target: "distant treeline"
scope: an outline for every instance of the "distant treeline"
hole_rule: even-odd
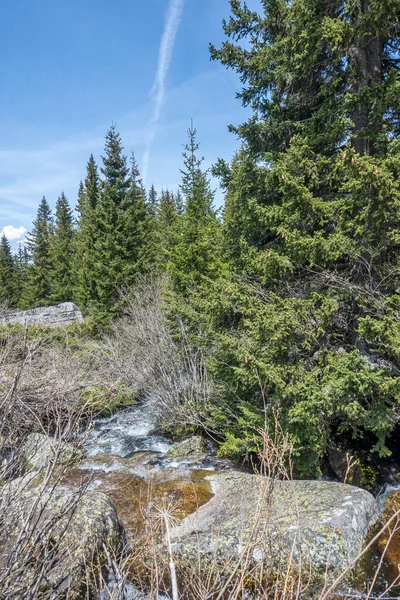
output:
[[[146,193],[133,152],[129,161],[124,154],[120,136],[113,125],[106,135],[105,148],[100,172],[92,154],[88,160],[86,177],[79,187],[76,217],[63,191],[57,201],[54,215],[45,197],[41,200],[33,226],[24,244],[20,244],[17,253],[13,255],[10,243],[3,234],[0,243],[0,301],[5,307],[23,309],[69,301],[75,301],[86,314],[91,314],[97,323],[105,325],[119,311],[121,290],[133,284],[138,275],[151,271],[159,272],[166,269],[170,250],[178,234],[178,221],[186,222],[188,213],[195,227],[201,227],[202,220],[211,217],[216,223],[216,214],[212,206],[212,194],[207,176],[201,169],[201,160],[196,157],[197,145],[193,128],[189,129],[189,144],[185,150],[182,188],[185,192],[185,200],[179,191],[175,193],[163,189],[159,195],[153,185]]]

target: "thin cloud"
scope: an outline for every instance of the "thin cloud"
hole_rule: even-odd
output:
[[[160,117],[165,95],[165,84],[171,61],[175,39],[180,25],[185,0],[170,0],[167,12],[165,26],[160,45],[157,71],[152,91],[155,96],[154,108],[152,117],[149,126],[149,132],[143,160],[143,179],[146,181],[150,159],[151,151]]]

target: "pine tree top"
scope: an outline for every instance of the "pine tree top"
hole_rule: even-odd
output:
[[[114,123],[107,133],[105,139],[105,154],[102,158],[103,164],[101,171],[105,179],[103,183],[103,191],[112,192],[119,194],[123,194],[130,186],[129,175],[129,171],[126,157],[123,153],[123,148],[120,135],[116,130]]]
[[[208,170],[202,170],[202,164],[205,157],[199,157],[197,153],[200,145],[196,139],[197,131],[194,127],[192,122],[188,132],[189,142],[184,145],[183,160],[184,158],[184,169],[181,170],[182,180],[180,188],[185,198],[185,212],[191,219],[200,220],[214,215],[213,205],[214,193],[211,189],[210,180]]]

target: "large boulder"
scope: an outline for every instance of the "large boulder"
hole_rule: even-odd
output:
[[[33,433],[28,436],[22,451],[26,469],[31,470],[38,470],[47,468],[50,462],[56,460],[58,465],[66,464],[70,464],[79,460],[82,458],[82,452],[71,444],[61,441],[54,440],[43,434],[39,433]]]
[[[192,436],[192,437],[177,443],[169,449],[166,455],[166,459],[182,459],[186,458],[190,459],[195,458],[204,457],[207,452],[207,446],[205,440],[200,436]]]
[[[183,558],[195,558],[199,553],[204,557],[220,557],[225,560],[239,555],[251,537],[252,558],[256,561],[263,560],[267,564],[280,566],[291,555],[298,565],[312,565],[314,572],[346,568],[361,551],[370,527],[378,520],[378,506],[373,496],[364,490],[340,483],[321,481],[273,481],[254,475],[236,472],[214,474],[207,478],[211,483],[214,497],[173,529],[171,535],[175,551]]]
[[[73,302],[66,302],[55,306],[41,307],[24,311],[5,314],[6,315],[0,315],[0,323],[18,323],[26,325],[42,325],[53,326],[68,325],[78,321],[79,322],[83,321],[83,317],[79,308]]]
[[[68,591],[68,597],[75,598],[80,592],[84,580],[94,561],[101,558],[106,547],[111,554],[118,553],[122,545],[123,533],[114,504],[106,495],[98,492],[84,492],[63,486],[32,487],[29,482],[21,480],[19,485],[5,486],[0,493],[0,512],[2,523],[0,534],[0,579],[8,600],[15,600],[27,597],[27,593],[38,584],[41,591],[46,591],[46,597],[55,597]]]

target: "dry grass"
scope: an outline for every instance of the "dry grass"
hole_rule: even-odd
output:
[[[146,393],[157,396],[166,422],[171,423],[174,427],[191,425],[200,428],[205,426],[202,418],[209,405],[211,395],[216,393],[208,377],[204,354],[190,345],[182,327],[178,342],[172,336],[166,323],[163,298],[165,289],[165,281],[152,278],[144,278],[124,297],[125,315],[115,323],[111,334],[105,342],[110,361],[116,373],[123,374],[124,381]]]
[[[41,477],[34,500],[28,510],[22,511],[17,499],[29,489],[36,474],[26,472],[21,449],[27,434],[33,431],[44,432],[53,438],[55,448],[60,449],[65,441],[79,445],[82,426],[90,417],[91,407],[81,402],[85,391],[96,385],[116,386],[123,380],[130,389],[138,388],[157,395],[167,417],[176,424],[189,422],[201,427],[201,416],[207,408],[213,389],[206,372],[204,357],[191,349],[183,332],[178,346],[169,333],[163,314],[163,284],[153,280],[141,281],[127,299],[126,315],[114,326],[113,332],[104,343],[96,343],[89,352],[68,352],[68,344],[49,343],[43,338],[32,339],[22,328],[0,344],[0,553],[6,549],[6,561],[0,561],[0,600],[58,600],[75,598],[77,592],[71,582],[62,590],[52,590],[48,584],[49,574],[58,560],[61,540],[89,483],[84,481],[65,502],[52,520],[43,520],[41,516],[61,485],[65,467],[60,466],[57,453]],[[265,544],[267,516],[270,512],[272,494],[276,480],[292,478],[290,442],[280,427],[278,413],[273,431],[266,428],[255,433],[261,441],[260,459],[261,473],[260,495],[256,513],[248,516],[252,523],[251,532],[239,554],[222,560],[216,557],[205,559],[199,550],[195,560],[183,562],[171,543],[170,526],[175,523],[176,507],[166,502],[156,506],[152,501],[151,485],[142,506],[147,530],[134,546],[119,554],[104,546],[101,554],[86,565],[86,575],[81,598],[88,600],[126,600],[132,581],[151,600],[164,593],[181,600],[240,600],[254,598],[265,600],[323,600],[343,598],[371,599],[388,597],[399,580],[394,578],[387,590],[376,591],[378,579],[389,544],[399,532],[400,512],[395,514],[350,567],[333,578],[327,573],[316,587],[312,564],[298,565],[294,559],[294,549],[281,561],[254,560],[254,552]],[[381,559],[369,584],[362,593],[351,591],[346,583],[348,575],[383,533],[387,540]],[[10,513],[21,515],[17,536],[13,538],[11,546],[6,524]],[[353,467],[350,457],[346,478]]]
[[[299,564],[295,559],[295,544],[278,558],[276,554],[271,556],[268,538],[268,517],[270,513],[274,486],[277,480],[291,480],[291,445],[277,422],[273,432],[267,429],[257,432],[261,440],[260,461],[260,491],[256,513],[247,516],[252,525],[246,542],[239,553],[225,558],[217,552],[211,556],[202,554],[199,543],[197,557],[184,558],[171,542],[169,529],[176,521],[177,507],[167,502],[155,507],[151,500],[151,490],[143,505],[143,511],[147,525],[146,534],[131,551],[130,558],[125,565],[128,576],[149,599],[157,598],[160,593],[184,600],[240,600],[251,598],[266,600],[347,600],[368,600],[396,598],[395,590],[400,582],[400,576],[394,576],[385,589],[378,587],[378,581],[389,545],[400,529],[400,510],[395,514],[376,534],[352,563],[343,571],[333,572],[327,568],[316,572],[311,562]],[[385,532],[389,532],[388,539],[377,566],[368,583],[359,591],[351,586],[352,576],[360,563]],[[215,539],[215,547],[219,545],[218,539]],[[260,559],[260,549],[264,550]]]
[[[12,328],[7,336],[2,332],[0,348],[0,600],[51,600],[80,597],[81,585],[76,579],[76,569],[71,561],[71,572],[65,560],[67,554],[75,552],[65,548],[65,537],[87,491],[89,480],[83,481],[73,488],[65,488],[63,481],[69,466],[61,455],[67,443],[78,448],[84,441],[84,428],[91,414],[90,404],[82,402],[81,392],[108,373],[106,364],[102,372],[99,368],[101,360],[96,357],[97,365],[93,371],[93,358],[88,355],[81,357],[69,352],[64,344],[49,340],[43,335],[31,336],[26,328]],[[52,442],[53,454],[45,469],[40,471],[28,470],[24,446],[27,437],[32,431],[47,435]],[[53,589],[54,573],[63,568],[62,583]],[[92,581],[87,580],[87,591],[94,598]],[[98,561],[104,562],[106,554],[105,549]]]

